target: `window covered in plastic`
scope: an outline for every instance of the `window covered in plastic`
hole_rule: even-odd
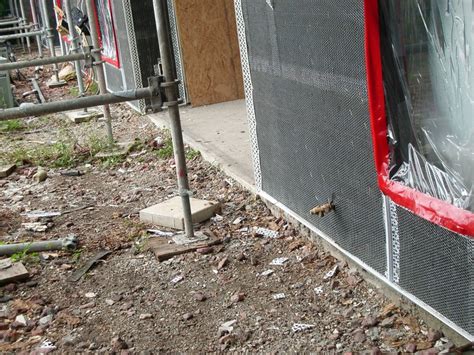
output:
[[[390,179],[468,211],[474,211],[473,185],[474,175],[474,0],[380,0],[379,4],[382,62],[390,154]]]

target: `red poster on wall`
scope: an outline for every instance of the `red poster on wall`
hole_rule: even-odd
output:
[[[120,67],[120,61],[118,51],[118,45],[116,37],[116,31],[113,17],[111,0],[95,0],[95,17],[94,19],[98,25],[101,44],[102,48],[102,59],[107,62],[118,68]],[[73,16],[78,14],[87,15],[86,4],[82,1],[75,2],[77,1],[72,0],[71,5],[73,12]],[[63,9],[62,0],[56,0],[56,4],[59,9]],[[63,40],[69,42],[68,36],[63,36]]]

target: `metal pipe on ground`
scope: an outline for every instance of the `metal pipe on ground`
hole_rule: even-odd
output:
[[[153,0],[155,19],[159,43],[159,47],[161,58],[161,62],[165,79],[164,88],[165,86],[165,93],[171,125],[171,130],[176,167],[179,191],[182,201],[185,226],[185,232],[188,238],[194,238],[194,233],[190,201],[190,195],[185,153],[178,102],[178,93],[177,82],[174,74],[172,62],[172,56],[169,31],[167,25],[165,6],[163,0]]]
[[[6,256],[24,252],[39,252],[44,251],[63,250],[72,251],[76,249],[78,245],[78,239],[74,236],[70,236],[65,238],[57,240],[53,240],[36,242],[28,243],[8,244],[0,245],[0,256]]]
[[[29,117],[74,110],[79,110],[85,107],[92,107],[102,105],[106,105],[154,97],[157,93],[154,88],[150,87],[137,89],[105,94],[65,100],[54,102],[50,102],[43,104],[23,104],[19,107],[4,110],[0,110],[0,121],[4,121],[13,119]]]
[[[37,15],[35,3],[35,0],[30,0],[30,6],[33,23],[33,25],[38,27],[39,28],[38,16]],[[38,52],[39,57],[41,58],[43,57],[42,48],[41,36],[36,36],[36,40]]]
[[[23,19],[22,23],[23,27],[27,25],[26,15],[24,7],[23,0],[19,0],[20,6],[20,10],[22,19]],[[30,38],[28,37],[26,37],[26,42],[29,55],[30,53],[31,55],[31,45]],[[27,31],[28,30],[24,30],[26,34]],[[24,31],[20,29],[20,32]]]
[[[34,32],[19,33],[8,35],[6,35],[0,36],[0,41],[4,41],[14,39],[27,38],[31,37],[35,37],[43,34],[43,31],[32,31]]]
[[[0,71],[7,71],[38,66],[51,64],[55,64],[73,61],[78,60],[83,60],[90,59],[91,55],[88,53],[75,53],[64,56],[52,57],[36,59],[28,61],[15,62],[9,63],[0,64]]]
[[[64,5],[69,31],[69,36],[71,44],[72,50],[76,54],[79,49],[78,42],[78,35],[75,26],[73,22],[70,3],[70,0],[64,0],[63,5]],[[79,96],[82,97],[85,95],[85,90],[83,81],[82,77],[82,73],[81,64],[79,60],[74,61],[76,74],[79,93]],[[84,108],[83,112],[87,113],[87,108]]]
[[[102,95],[107,93],[107,90],[103,62],[101,56],[101,48],[98,29],[97,24],[93,19],[95,19],[94,13],[95,9],[93,0],[86,0],[87,14],[89,21],[90,32],[92,41],[93,47],[92,53],[94,58],[98,84],[100,92]],[[105,120],[108,139],[110,144],[114,143],[112,128],[110,108],[108,104],[103,105],[103,111]]]
[[[51,57],[56,57],[56,54],[53,41],[54,37],[53,29],[52,29],[48,15],[47,8],[47,0],[41,0],[41,7],[43,22],[45,26],[45,28],[48,34],[47,35],[48,43]],[[57,64],[53,64],[54,80],[56,83],[60,83],[59,76],[58,78],[59,69]]]

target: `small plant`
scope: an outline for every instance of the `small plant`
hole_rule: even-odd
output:
[[[77,87],[71,87],[69,90],[70,95],[76,97],[78,97],[80,93],[79,92],[79,88]]]
[[[158,157],[162,159],[168,159],[172,158],[174,153],[173,150],[173,145],[171,137],[167,136],[166,136],[163,142],[163,145],[157,152]]]
[[[200,156],[200,152],[192,148],[188,148],[186,151],[185,155],[187,160],[191,160],[199,156]]]
[[[10,256],[10,260],[13,262],[17,262],[30,263],[30,264],[34,263],[38,263],[40,259],[38,254],[37,252],[29,253],[30,245],[29,245],[22,250]]]
[[[102,158],[102,161],[104,168],[112,168],[117,166],[123,163],[125,159],[124,156],[111,156],[113,157]]]
[[[98,84],[94,81],[92,81],[88,87],[87,91],[88,91],[90,94],[95,95],[99,93],[99,89]]]
[[[0,124],[0,131],[5,132],[19,131],[24,129],[25,127],[22,121],[18,119],[12,119],[14,120],[1,121]]]
[[[75,263],[78,263],[80,261],[82,253],[82,249],[78,249],[73,253],[72,258]]]

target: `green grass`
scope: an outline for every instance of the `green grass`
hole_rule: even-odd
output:
[[[157,151],[157,156],[162,159],[168,159],[172,158],[174,154],[173,149],[173,145],[171,137],[168,135],[166,135],[163,142],[163,146]]]
[[[164,159],[170,159],[174,156],[173,143],[169,133],[166,133],[163,141],[163,145],[156,153],[159,158]],[[191,160],[199,156],[200,156],[200,152],[192,148],[188,147],[187,147],[185,151],[185,155],[187,160]]]
[[[37,166],[41,166],[55,168],[72,167],[75,163],[74,145],[60,141],[49,145],[44,145],[33,147],[29,147],[21,146],[6,152],[0,153],[0,161],[7,163],[19,164],[30,163]]]
[[[200,152],[192,148],[188,148],[186,151],[185,155],[187,160],[191,160],[199,156],[200,156]]]
[[[25,129],[25,127],[22,121],[18,119],[12,119],[14,120],[1,121],[0,124],[0,131],[3,132],[8,132],[19,131]]]

